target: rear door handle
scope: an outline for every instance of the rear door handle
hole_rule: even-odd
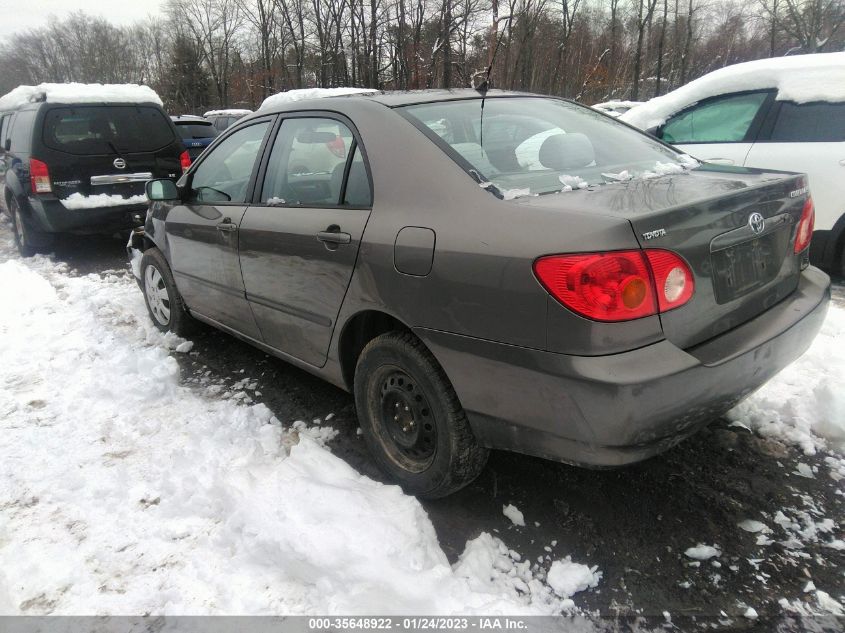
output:
[[[338,245],[351,243],[351,236],[350,234],[338,231],[322,231],[317,233],[317,239],[325,243],[338,244]]]
[[[217,230],[223,232],[233,232],[237,230],[237,225],[232,222],[230,218],[226,217],[220,222],[216,226]]]

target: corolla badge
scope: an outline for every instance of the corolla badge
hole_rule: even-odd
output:
[[[753,233],[758,234],[762,233],[765,228],[765,219],[760,213],[756,212],[749,216],[748,224],[751,229]]]
[[[126,167],[126,161],[122,158],[116,158],[113,162],[114,167],[118,169],[125,169]]]

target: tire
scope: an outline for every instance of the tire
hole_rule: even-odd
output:
[[[13,197],[9,199],[8,208],[9,215],[11,219],[15,243],[18,250],[22,257],[30,257],[40,252],[45,252],[51,248],[53,241],[53,236],[47,233],[36,231],[31,225],[31,220],[23,214],[22,214],[18,203]]]
[[[177,288],[170,268],[164,256],[158,248],[152,248],[144,252],[141,262],[141,285],[149,315],[156,327],[163,332],[172,332],[180,336],[185,336],[192,331],[193,320],[187,312],[182,298]]]
[[[359,423],[370,452],[381,469],[408,492],[423,498],[439,498],[455,492],[473,481],[483,470],[489,454],[489,450],[478,445],[457,395],[442,369],[422,342],[410,333],[391,332],[376,337],[365,346],[358,359],[354,379],[354,394]]]

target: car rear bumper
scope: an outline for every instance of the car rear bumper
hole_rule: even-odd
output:
[[[128,229],[143,223],[147,208],[147,204],[137,204],[85,209],[67,209],[58,198],[41,196],[29,196],[27,200],[38,230],[51,233],[72,232],[96,232]]]
[[[829,277],[812,266],[803,272],[797,289],[786,299],[749,322],[693,348],[682,350],[666,340],[630,352],[598,357],[571,356],[506,345],[431,330],[417,329],[451,379],[478,439],[484,445],[582,465],[613,466],[639,461],[672,447],[737,404],[806,351],[823,324],[830,298]]]

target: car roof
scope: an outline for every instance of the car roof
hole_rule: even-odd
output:
[[[328,109],[327,104],[331,103],[331,110],[353,99],[356,103],[367,102],[393,108],[410,105],[471,99],[513,97],[530,97],[560,99],[560,97],[523,92],[490,89],[485,95],[478,90],[466,88],[467,89],[437,89],[398,91],[374,91],[370,93],[334,95],[303,99],[282,103],[264,108],[260,108],[247,118],[253,118],[259,116],[304,109],[311,110]]]

